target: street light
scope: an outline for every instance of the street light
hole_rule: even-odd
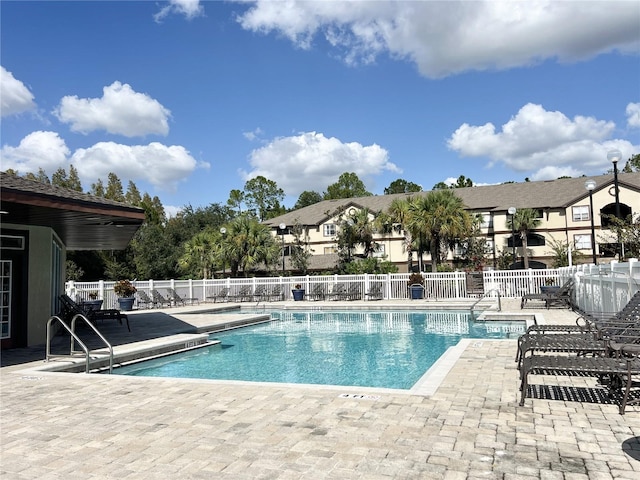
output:
[[[621,218],[620,206],[619,197],[618,174],[617,163],[622,159],[622,155],[621,151],[617,149],[613,149],[607,153],[607,159],[613,163],[614,177],[615,210],[615,215],[617,219]],[[618,233],[618,249],[619,260],[622,261],[622,247],[620,238],[620,234]]]
[[[597,265],[596,247],[595,240],[595,228],[594,224],[593,203],[592,193],[596,186],[596,181],[590,179],[585,182],[585,188],[589,191],[590,209],[591,237],[592,251],[593,261],[594,265]]]
[[[224,254],[222,255],[223,265],[223,279],[226,275],[226,259],[224,258]],[[225,236],[227,231],[225,227],[221,227],[219,231],[223,237]]]
[[[517,210],[515,207],[509,207],[508,210],[508,214],[511,215],[511,220],[512,226],[511,224],[512,232],[512,240],[513,258],[512,269],[516,268],[515,267],[516,259],[516,253],[515,232],[514,217]]]
[[[284,237],[284,233],[286,228],[286,224],[284,223],[279,223],[279,228],[281,232],[282,248],[282,273],[284,277],[285,269],[285,250]]]

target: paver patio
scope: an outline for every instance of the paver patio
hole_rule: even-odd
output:
[[[0,475],[8,479],[197,479],[201,478],[268,479],[633,479],[640,478],[640,406],[628,407],[626,415],[619,415],[615,404],[604,404],[592,379],[570,377],[559,379],[535,376],[538,396],[557,395],[561,399],[527,398],[525,407],[519,407],[518,376],[514,360],[516,340],[471,341],[432,397],[374,389],[375,397],[353,398],[358,394],[373,392],[359,387],[343,388],[77,374],[24,372],[24,364],[1,368]],[[550,323],[572,321],[576,315],[566,310],[537,310]],[[503,302],[503,310],[519,311],[517,301]],[[578,402],[565,399],[590,395],[597,400]],[[135,339],[136,323],[134,314],[130,319]],[[552,388],[562,380],[567,388]]]

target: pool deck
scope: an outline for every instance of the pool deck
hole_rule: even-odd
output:
[[[0,373],[0,479],[212,479],[528,479],[640,479],[640,406],[627,407],[627,413],[619,416],[616,404],[609,404],[592,378],[532,376],[537,398],[527,398],[524,407],[519,407],[518,375],[514,360],[516,340],[465,341],[424,379],[424,390],[403,393],[395,390],[200,380],[186,380],[63,373],[38,370],[44,365],[44,347],[3,351]],[[200,306],[136,311],[129,316],[132,332],[114,322],[98,325],[121,356],[136,351],[154,352],[166,344],[191,346],[204,332],[244,320],[233,314],[207,315],[199,312],[213,308],[226,308],[229,304],[205,304]],[[502,300],[502,315],[528,313],[547,323],[572,323],[577,315],[566,309],[529,308],[521,312],[517,300]],[[345,302],[345,306],[418,308],[420,301],[378,302]],[[276,306],[294,308],[294,302],[278,302]],[[316,309],[323,308],[322,302],[307,302]],[[256,315],[245,315],[248,322]]]

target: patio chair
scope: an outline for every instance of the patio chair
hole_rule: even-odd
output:
[[[199,305],[199,299],[194,297],[195,298],[188,298],[182,297],[172,288],[168,288],[166,289],[169,294],[170,299],[176,306],[179,304],[185,306],[188,301],[191,306],[195,302]]]
[[[360,286],[360,285],[361,284],[353,282],[355,283],[350,283],[344,296],[344,299],[351,301],[361,299],[362,297]]]
[[[71,321],[76,315],[81,314],[88,320],[94,323],[100,320],[108,320],[115,319],[122,325],[122,320],[125,320],[129,332],[131,331],[129,323],[128,316],[116,309],[94,310],[84,310],[66,294],[59,295],[59,297],[62,307],[59,317],[66,321]]]
[[[306,295],[307,300],[316,301],[324,300],[326,296],[325,288],[325,284],[321,283],[316,283]]]
[[[171,301],[158,292],[155,288],[151,290],[152,298],[154,303],[162,308],[165,304],[169,307],[171,306]]]
[[[559,305],[569,307],[571,307],[571,291],[574,285],[574,280],[570,279],[555,292],[533,293],[525,294],[522,296],[520,308],[523,309],[529,300],[539,300],[544,301],[546,309],[548,309],[553,305]]]
[[[234,295],[229,294],[228,297],[229,299],[238,302],[242,302],[247,301],[247,299],[251,300],[252,298],[251,286],[245,285],[240,288]]]
[[[218,292],[211,296],[207,296],[205,300],[211,300],[215,303],[219,301],[224,302],[229,300],[228,293],[229,295],[229,289],[230,288],[226,287],[221,288]]]
[[[144,291],[139,289],[136,293],[138,305],[140,308],[141,304],[144,308],[155,307],[155,303],[151,297]]]
[[[278,285],[274,285],[269,293],[269,301],[280,301],[284,300],[284,295],[283,286],[280,284],[276,284]]]
[[[365,299],[376,300],[382,300],[383,298],[383,287],[381,283],[376,283],[372,284],[368,292],[365,293]]]
[[[611,396],[620,397],[619,408],[619,413],[623,415],[628,404],[640,402],[640,397],[631,398],[631,390],[638,387],[638,382],[633,383],[633,377],[640,375],[640,359],[638,355],[640,351],[640,345],[634,344],[630,345],[624,344],[620,347],[621,355],[613,357],[605,357],[601,356],[589,357],[550,355],[535,355],[524,359],[521,368],[521,381],[520,386],[521,396],[519,404],[523,406],[527,395],[529,384],[529,375],[534,374],[548,375],[552,374],[599,377],[609,377],[608,385]]]
[[[347,289],[343,283],[335,283],[331,291],[332,292],[327,293],[325,297],[329,300],[343,300],[347,293]]]
[[[266,285],[258,285],[255,289],[252,295],[253,299],[253,301],[259,302],[260,301],[264,301],[268,300],[268,293]]]

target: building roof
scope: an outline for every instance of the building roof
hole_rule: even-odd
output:
[[[4,224],[43,226],[52,228],[69,250],[78,250],[124,249],[145,219],[144,210],[122,203],[72,190],[62,188],[0,172],[0,221]]]
[[[454,189],[455,193],[462,199],[467,208],[478,212],[507,211],[509,207],[541,209],[564,209],[588,196],[585,184],[586,179],[593,179],[596,183],[596,191],[609,188],[614,184],[613,174],[588,177],[566,178],[554,180],[468,187]],[[346,209],[351,204],[374,211],[385,211],[394,199],[423,195],[429,192],[419,192],[406,194],[382,195],[323,201],[265,221],[266,225],[275,228],[281,223],[292,226],[295,222],[305,225],[320,225],[333,216],[338,209]],[[640,173],[619,173],[618,178],[619,186],[640,192]]]

